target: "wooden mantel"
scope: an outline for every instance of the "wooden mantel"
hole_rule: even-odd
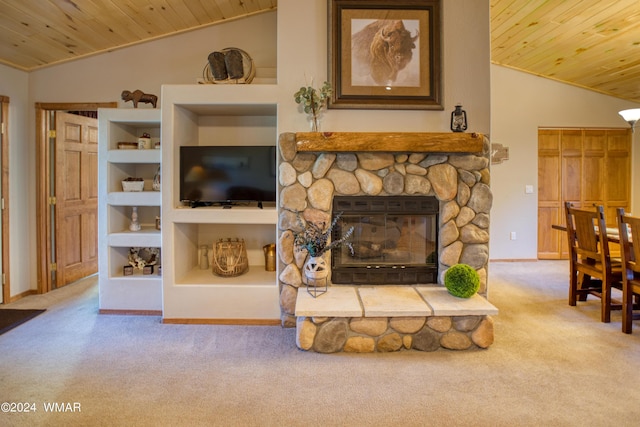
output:
[[[439,133],[425,132],[421,133],[407,132],[304,132],[295,134],[297,151],[302,152],[398,152],[461,153],[477,153],[483,151],[483,135],[478,133]]]

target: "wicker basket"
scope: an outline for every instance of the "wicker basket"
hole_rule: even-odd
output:
[[[226,277],[233,277],[241,275],[247,272],[249,268],[247,253],[245,243],[243,239],[234,239],[228,238],[226,239],[220,239],[214,243],[213,248],[212,270],[215,275]]]

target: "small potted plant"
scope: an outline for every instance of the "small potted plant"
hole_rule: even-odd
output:
[[[302,110],[308,115],[311,125],[311,131],[316,132],[320,131],[319,125],[321,113],[326,106],[329,98],[333,91],[331,86],[326,80],[323,85],[319,90],[312,87],[312,85],[301,87],[294,95],[295,102],[302,106]]]
[[[302,231],[294,234],[294,242],[296,246],[304,248],[308,251],[309,257],[304,266],[304,271],[307,278],[316,279],[323,279],[327,277],[329,272],[325,261],[322,255],[332,249],[344,244],[349,248],[353,255],[353,248],[351,244],[348,240],[353,233],[355,227],[350,227],[343,235],[340,239],[334,240],[329,243],[329,239],[333,230],[342,214],[340,213],[336,215],[328,228],[324,229],[324,223],[318,224],[311,221],[304,221],[298,212],[298,222],[302,227]]]

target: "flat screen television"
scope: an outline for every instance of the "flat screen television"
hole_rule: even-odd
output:
[[[276,198],[276,155],[274,146],[180,146],[180,200],[184,203],[188,203],[193,207],[219,204],[226,205],[255,202],[261,207],[263,202],[274,202]]]

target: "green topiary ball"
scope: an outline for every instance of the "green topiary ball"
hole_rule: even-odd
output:
[[[474,268],[466,264],[456,264],[448,269],[445,273],[444,278],[445,286],[451,295],[462,298],[469,298],[475,294],[479,290],[480,284],[480,280],[479,275]]]

